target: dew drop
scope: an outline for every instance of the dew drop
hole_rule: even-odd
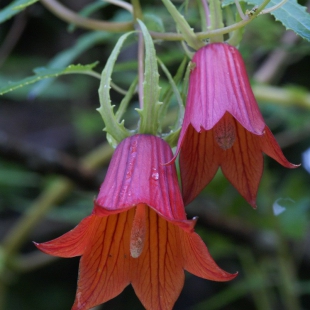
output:
[[[159,178],[159,174],[156,168],[154,166],[152,169],[152,174],[151,175],[152,179],[157,181]]]
[[[120,192],[120,196],[124,196],[127,190],[128,186],[126,185],[124,186],[123,186]]]
[[[154,172],[153,174],[152,172],[152,179],[156,180],[156,182],[159,178],[159,174]]]

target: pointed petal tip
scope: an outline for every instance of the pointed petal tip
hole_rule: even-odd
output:
[[[230,281],[234,279],[238,276],[239,272],[238,271],[234,273],[230,273],[223,271],[223,274],[219,275],[217,275],[217,277],[215,281],[222,282],[226,282]]]
[[[254,201],[248,201],[250,205],[251,205],[254,210],[258,209],[257,208],[256,200],[252,200]]]
[[[190,220],[185,221],[189,224],[188,227],[189,228],[188,231],[193,232],[199,217],[197,216],[195,216]]]
[[[232,274],[227,273],[227,279],[222,281],[230,281],[234,279],[238,276],[239,272],[238,271]]]
[[[36,246],[36,248],[43,252],[47,254],[50,254],[50,251],[49,253],[47,248],[46,250],[45,243],[38,243],[34,241],[31,242]]]
[[[171,164],[175,163],[176,159],[178,155],[178,153],[176,153],[171,160],[165,163],[163,163],[160,165],[166,166],[173,165]]]
[[[289,167],[288,168],[294,169],[299,167],[302,165],[300,164],[295,164],[289,163]]]

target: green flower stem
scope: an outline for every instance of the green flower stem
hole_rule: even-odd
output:
[[[201,5],[202,5],[205,17],[205,19],[206,29],[203,31],[207,31],[207,29],[210,25],[211,24],[210,17],[210,11],[209,6],[207,0],[198,0],[198,4]]]
[[[234,31],[229,34],[229,38],[226,42],[231,45],[236,46],[240,43],[243,37],[244,28],[239,28],[239,29]],[[230,6],[228,6],[224,8],[225,11],[226,23],[229,25],[233,24],[236,20],[238,23],[241,19],[241,18],[238,14],[235,21],[233,15],[234,15],[232,11]]]
[[[253,91],[257,100],[262,101],[266,101],[276,103],[285,106],[298,106],[304,108],[310,109],[310,93],[303,90],[293,89],[284,89],[279,87],[260,85],[253,85]]]
[[[160,94],[159,80],[158,67],[156,57],[156,52],[153,41],[146,27],[142,21],[138,20],[139,26],[141,30],[143,37],[145,52],[144,62],[140,58],[138,62],[144,63],[144,68],[143,91],[143,107],[135,110],[140,114],[139,133],[143,133],[156,135],[158,133],[159,125],[159,117],[158,117],[161,106],[161,104],[159,101],[159,92]],[[140,79],[139,84],[142,83]],[[138,77],[141,79],[141,76]]]
[[[132,5],[133,9],[134,20],[136,21],[138,19],[143,20],[143,16],[141,7],[140,2],[139,0],[131,0]]]
[[[104,30],[113,32],[123,32],[135,29],[134,28],[134,23],[130,22],[119,23],[105,22],[100,21],[93,19],[88,18],[84,18],[75,13],[56,1],[57,0],[40,0],[48,9],[58,17],[63,20],[69,23],[73,23],[78,26],[82,28],[90,29],[95,30]],[[218,29],[202,32],[195,33],[196,37],[201,40],[214,37],[214,36],[223,35],[236,30],[243,27],[252,21],[265,7],[271,0],[265,0],[262,4],[248,20],[243,20],[232,25]],[[151,31],[150,33],[153,39],[163,40],[168,41],[180,41],[184,40],[184,35],[177,33],[167,33],[153,32]]]
[[[138,36],[138,86],[139,106],[141,108],[143,108],[143,101],[144,93],[143,89],[144,73],[144,41],[142,33],[140,32]],[[136,22],[138,20],[143,20],[143,16],[141,7],[140,2],[139,0],[131,0],[131,1],[133,8],[134,21]],[[140,28],[140,27],[137,23],[137,27]]]
[[[186,41],[188,45],[197,50],[203,46],[204,44],[197,37],[193,30],[189,25],[185,19],[179,12],[170,0],[162,0],[163,4],[164,4],[174,20],[177,25],[178,28],[182,34],[182,40]]]
[[[132,5],[131,5],[128,3],[124,1],[120,0],[104,0],[104,1],[109,3],[112,4],[116,5],[125,9],[132,14],[133,13],[133,9]]]
[[[74,187],[74,183],[63,177],[59,177],[46,188],[25,213],[9,231],[3,242],[3,250],[2,248],[5,264],[9,261],[11,257],[15,254],[26,239],[29,233],[34,227],[45,215],[53,206],[57,204],[67,196],[71,192]],[[113,151],[111,147],[106,143],[93,151],[81,160],[82,167],[87,170],[92,170],[107,163],[112,155]]]
[[[112,32],[123,32],[133,30],[134,26],[132,22],[105,22],[83,17],[77,14],[61,4],[55,0],[40,0],[42,4],[54,14],[61,19],[74,24],[77,26],[89,29],[96,30],[102,30]]]
[[[210,19],[211,23],[210,26],[210,30],[220,29],[224,27],[223,20],[221,4],[219,0],[210,0]],[[211,43],[218,42],[222,42],[224,41],[223,34],[218,34],[218,35],[211,37],[210,40]]]
[[[144,40],[143,36],[141,32],[139,32],[138,37],[138,86],[139,106],[141,110],[143,107],[144,89],[143,85],[144,79],[144,48],[145,48],[144,44]]]

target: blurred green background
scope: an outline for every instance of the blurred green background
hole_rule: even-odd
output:
[[[264,172],[258,194],[257,211],[251,208],[219,171],[214,179],[186,210],[189,217],[199,216],[196,230],[204,240],[217,263],[226,271],[240,273],[236,279],[227,283],[210,282],[186,273],[185,286],[173,309],[180,310],[241,310],[246,309],[269,310],[286,310],[310,309],[310,124],[310,44],[288,31],[270,15],[258,18],[247,26],[239,48],[244,58],[253,87],[265,119],[290,162],[304,164],[296,170],[288,170],[266,156]],[[66,259],[53,258],[39,252],[32,243],[50,240],[73,228],[80,220],[91,212],[94,199],[105,174],[112,151],[107,145],[101,117],[96,110],[99,106],[98,92],[99,80],[85,75],[69,75],[27,86],[0,97],[0,237],[5,245],[15,240],[12,232],[20,219],[27,218],[35,206],[42,209],[42,217],[28,229],[22,241],[12,252],[10,261],[6,262],[0,250],[0,310],[66,310],[71,308],[74,299],[78,272],[78,258]],[[64,67],[71,63],[87,64],[100,61],[95,70],[100,72],[120,35],[71,28],[44,8],[40,3],[36,3],[0,26],[0,85],[30,76],[34,68],[52,66]],[[133,37],[125,44],[116,66],[112,81],[127,90],[136,75],[137,40]],[[160,1],[141,1],[146,25],[153,30],[175,31],[175,25]],[[156,42],[156,51],[171,73],[175,73],[185,54],[180,42],[162,42]],[[127,287],[121,295],[95,309],[143,309],[131,287]],[[121,8],[94,1],[97,11],[92,14],[93,18],[115,21],[130,20],[130,15]],[[80,160],[97,148],[102,155],[102,147],[106,150],[98,169],[84,169]],[[186,19],[200,32],[198,1],[190,1],[185,12]],[[134,110],[138,105],[138,97],[134,96],[124,122],[128,128],[135,128],[138,116]],[[69,0],[62,2],[77,12],[93,2]],[[66,188],[56,199],[51,198],[49,206],[39,204],[56,190],[57,186]],[[117,105],[123,96],[111,89],[112,102]],[[164,73],[160,70],[163,93],[169,85]],[[177,100],[171,96],[171,114]],[[0,10],[11,2],[1,0]],[[272,98],[277,90],[282,96]]]

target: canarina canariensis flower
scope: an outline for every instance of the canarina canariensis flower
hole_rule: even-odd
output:
[[[264,121],[250,85],[242,57],[236,48],[225,43],[211,43],[198,50],[193,57],[193,67],[189,79],[189,86],[184,119],[178,143],[176,154],[180,153],[180,166],[183,196],[185,205],[191,202],[212,179],[220,166],[223,173],[232,184],[252,206],[256,208],[256,196],[263,169],[263,152],[287,168],[293,168],[298,167],[287,161],[274,137]]]
[[[86,310],[105,302],[121,293],[126,286],[131,283],[138,297],[147,310],[168,310],[172,308],[182,289],[184,282],[184,270],[206,279],[217,281],[229,281],[237,275],[225,272],[214,262],[201,238],[194,231],[195,219],[187,220],[174,165],[162,165],[173,157],[170,146],[163,140],[155,136],[139,134],[125,139],[117,147],[110,163],[108,171],[97,198],[92,214],[81,221],[77,227],[57,239],[36,245],[42,251],[49,254],[62,257],[82,256],[80,262],[78,286],[73,310]]]

